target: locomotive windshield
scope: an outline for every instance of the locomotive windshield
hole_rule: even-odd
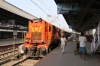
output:
[[[32,21],[37,22],[39,21],[39,19],[35,19]]]
[[[40,21],[41,23],[42,19],[40,18],[32,20],[35,22],[36,22],[36,23]]]

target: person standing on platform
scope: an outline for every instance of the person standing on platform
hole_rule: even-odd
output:
[[[83,54],[84,57],[84,61],[85,59],[86,46],[85,41],[87,41],[86,36],[85,38],[84,33],[81,33],[81,36],[79,37],[80,47],[80,55],[81,59]]]
[[[19,55],[17,56],[21,57],[24,56],[26,48],[23,44],[18,47],[19,49]]]
[[[60,40],[61,42],[61,46],[62,52],[64,55],[64,51],[66,44],[67,41],[64,35],[64,33],[63,33]]]

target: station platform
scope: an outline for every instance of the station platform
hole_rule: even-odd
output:
[[[6,45],[13,44],[14,43],[14,39],[0,39],[0,46],[5,46]],[[22,39],[18,39],[20,38],[16,39],[16,43],[22,43]]]
[[[14,39],[12,38],[8,39],[0,39],[0,41],[10,40]]]
[[[66,47],[65,48],[65,52],[66,53],[62,54],[60,46],[59,46],[48,54],[36,64],[33,66],[100,66],[100,54],[95,54],[91,53],[91,44],[88,42],[86,42],[86,47],[88,55],[87,53],[86,58],[86,60],[84,60],[81,58],[80,57],[79,53],[78,55],[74,55],[74,51],[76,46],[76,42],[74,41],[71,42],[68,42]]]

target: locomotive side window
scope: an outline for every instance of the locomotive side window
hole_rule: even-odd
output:
[[[48,26],[45,26],[45,30],[47,33],[48,29]]]
[[[53,34],[57,33],[56,32],[56,27],[54,25],[52,29],[53,29]]]
[[[49,26],[49,33],[51,30],[51,26]]]

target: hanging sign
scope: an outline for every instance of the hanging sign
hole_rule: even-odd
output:
[[[57,6],[57,13],[60,14],[70,14],[77,13],[79,9],[78,3],[58,3]]]

